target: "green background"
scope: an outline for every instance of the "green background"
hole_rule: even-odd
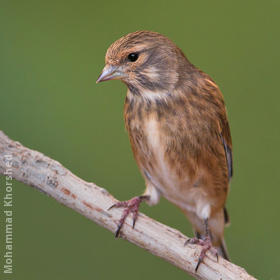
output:
[[[279,97],[280,1],[74,1],[18,1],[1,1],[0,18],[0,129],[14,139],[59,161],[83,179],[94,182],[110,191],[117,198],[123,200],[142,193],[144,184],[133,159],[123,121],[122,111],[126,89],[124,85],[117,81],[96,85],[95,81],[104,65],[104,57],[107,47],[122,35],[136,30],[145,29],[161,32],[176,42],[192,62],[209,74],[219,85],[226,99],[234,145],[234,177],[227,205],[231,218],[231,225],[226,231],[226,239],[232,260],[260,279],[280,279],[279,266],[279,197],[280,193],[279,176]],[[8,276],[0,275],[1,279],[55,280],[86,279],[190,279],[185,273],[160,259],[125,241],[114,239],[113,234],[35,190],[14,181],[14,275]],[[187,234],[192,235],[191,227],[179,209],[162,199],[160,204],[151,208],[143,204],[141,210],[146,214]],[[2,194],[4,182],[3,176],[0,181]],[[3,261],[1,248],[1,274]]]

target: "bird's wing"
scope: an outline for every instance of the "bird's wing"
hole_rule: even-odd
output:
[[[231,179],[233,175],[233,169],[232,148],[232,142],[229,124],[227,119],[226,108],[223,115],[222,113],[222,117],[220,117],[220,132],[221,142],[224,148],[227,163],[228,173],[228,181],[230,182]],[[228,212],[225,206],[224,209],[224,221],[225,225],[229,225],[230,224],[230,220]],[[223,250],[225,257],[228,257],[224,241],[223,240],[221,247]],[[219,93],[221,92],[218,89]]]
[[[224,147],[227,162],[228,172],[228,176],[229,182],[232,177],[233,175],[233,170],[232,151],[232,144],[230,132],[229,125],[226,119],[225,121],[220,134],[222,143]]]
[[[223,145],[225,153],[227,163],[228,173],[228,181],[229,179],[229,182],[233,175],[233,171],[232,148],[232,143],[230,129],[227,117],[227,114],[223,98],[223,96],[220,90],[216,84],[207,74],[203,73],[202,74],[204,78],[204,82],[206,82],[206,92],[210,93],[212,94],[208,94],[212,97],[212,99],[208,98],[210,99],[212,104],[215,104],[217,109],[216,114],[218,122],[219,135],[220,135],[221,140],[221,144]]]

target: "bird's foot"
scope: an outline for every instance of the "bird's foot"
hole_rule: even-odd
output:
[[[115,237],[119,237],[120,231],[129,213],[132,213],[133,215],[133,223],[132,227],[134,228],[138,215],[138,212],[140,204],[143,200],[148,198],[148,196],[142,195],[143,196],[138,196],[126,201],[117,202],[117,203],[111,206],[108,210],[112,209],[113,208],[125,208],[122,215],[121,219],[119,221],[117,229],[115,233]]]
[[[186,241],[184,245],[191,244],[197,244],[202,246],[202,248],[195,270],[196,271],[198,270],[199,266],[203,260],[206,255],[207,251],[209,251],[217,257],[217,263],[218,261],[218,253],[217,249],[213,246],[211,240],[209,236],[206,236],[205,239],[201,239],[194,237],[196,238],[191,238]]]

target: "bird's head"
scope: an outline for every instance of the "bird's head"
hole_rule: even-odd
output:
[[[187,62],[186,58],[177,46],[170,40],[166,37],[158,33],[149,31],[136,31],[138,32],[131,33],[121,38],[112,44],[107,51],[105,59],[105,66],[97,81],[98,82],[116,79],[122,80],[128,87],[131,92],[135,94],[139,94],[144,91],[147,92],[160,92],[172,90],[179,78],[180,64],[181,66],[183,61]]]

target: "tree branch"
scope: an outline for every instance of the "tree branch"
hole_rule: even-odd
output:
[[[64,167],[58,162],[46,156],[41,153],[22,146],[19,142],[15,142],[8,138],[4,133],[0,131],[0,174],[4,174],[9,167],[12,171],[12,177],[17,180],[33,187],[52,197],[62,204],[73,209],[101,226],[106,228],[112,232],[116,231],[117,223],[121,216],[121,209],[113,209],[109,211],[107,209],[117,200],[104,189],[80,179]],[[229,262],[220,257],[218,263],[215,257],[208,252],[206,257],[196,273],[195,269],[201,249],[199,245],[188,245],[184,247],[184,243],[188,238],[178,231],[160,223],[148,217],[140,213],[134,230],[132,227],[132,220],[130,216],[127,220],[122,230],[121,237],[141,247],[180,268],[188,273],[198,279],[230,279],[234,280],[241,279],[256,279],[248,274],[244,269]]]

